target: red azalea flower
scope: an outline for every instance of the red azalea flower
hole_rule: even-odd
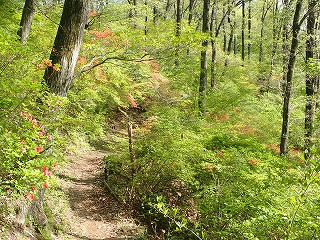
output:
[[[27,117],[28,119],[32,120],[33,118],[31,114],[28,114]]]
[[[43,148],[42,146],[37,146],[36,148],[35,146],[35,151],[40,152],[44,149]]]
[[[52,140],[52,135],[48,134],[47,137],[48,140]]]
[[[42,167],[42,169],[44,172],[49,171],[49,170],[47,166],[43,166],[45,167]]]
[[[36,66],[38,69],[42,69],[43,68],[43,64],[39,64]]]
[[[38,134],[40,136],[44,136],[44,132],[43,131],[39,131]]]
[[[54,165],[53,163],[53,167],[55,170],[58,166],[58,164],[56,162]]]
[[[22,146],[21,151],[22,153],[26,153],[26,149],[23,147]]]
[[[26,193],[25,197],[29,199],[31,201],[33,201],[35,199],[34,195],[33,195],[29,192],[27,193]]]
[[[36,191],[36,187],[34,186],[33,185],[31,189],[33,190],[31,191]]]
[[[26,115],[26,113],[22,111],[20,113],[21,116],[25,117]]]
[[[38,126],[38,121],[35,119],[33,119],[33,126]]]
[[[47,171],[45,171],[44,174],[46,177],[51,177],[51,172]]]
[[[46,182],[43,184],[44,189],[45,188],[49,188],[50,185]]]

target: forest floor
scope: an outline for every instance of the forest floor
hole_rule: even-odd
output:
[[[136,224],[136,220],[132,218],[130,212],[123,204],[118,202],[112,195],[105,190],[104,185],[104,178],[103,174],[104,170],[104,162],[103,158],[106,153],[101,151],[92,151],[68,156],[68,163],[57,172],[58,180],[60,182],[61,190],[65,195],[65,200],[48,207],[53,208],[53,212],[63,209],[62,220],[67,226],[56,236],[52,236],[56,239],[81,239],[94,240],[117,239],[138,239],[144,231],[143,227]]]

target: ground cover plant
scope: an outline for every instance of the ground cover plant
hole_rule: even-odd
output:
[[[50,239],[52,229],[64,229],[58,222],[46,203],[43,211],[50,219],[43,222],[37,220],[37,214],[16,220],[11,217],[22,211],[24,203],[29,206],[43,206],[44,192],[54,198],[60,185],[55,179],[56,168],[66,166],[66,154],[88,145],[105,151],[104,177],[106,190],[120,205],[132,210],[137,219],[145,224],[148,230],[144,237],[150,239],[320,239],[319,224],[319,164],[317,94],[319,71],[314,43],[318,29],[311,24],[320,11],[315,1],[297,0],[280,4],[276,1],[212,1],[179,1],[128,1],[93,1],[87,6],[87,1],[66,0],[66,6],[60,1],[38,1],[29,36],[25,43],[17,36],[23,3],[19,0],[3,3],[5,7],[0,12],[0,151],[0,216],[1,229],[0,238],[13,229],[23,229],[28,225],[34,226],[43,238]],[[59,22],[72,1],[86,9],[85,23],[72,34],[83,32],[81,50],[73,54],[64,54],[72,48],[72,37],[63,39],[65,46],[57,48],[54,42],[55,30],[63,30],[67,20]],[[48,84],[51,76],[63,73],[66,62],[75,68],[64,93],[55,92],[54,83]],[[69,20],[80,16],[80,11],[69,11]],[[58,60],[63,54],[69,61]],[[67,57],[76,55],[76,60]]]

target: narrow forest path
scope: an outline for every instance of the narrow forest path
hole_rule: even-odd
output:
[[[57,174],[62,190],[66,196],[67,208],[65,205],[64,221],[68,226],[66,231],[57,237],[57,239],[79,239],[94,240],[117,239],[139,239],[139,234],[143,231],[142,227],[138,226],[123,205],[115,200],[112,196],[105,191],[103,181],[103,158],[106,153],[99,151],[89,151],[89,152],[68,156],[69,163],[60,169]]]

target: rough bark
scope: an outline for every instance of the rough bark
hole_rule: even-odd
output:
[[[288,149],[289,125],[289,118],[290,114],[289,105],[291,96],[293,72],[296,58],[296,53],[298,46],[298,37],[300,30],[301,26],[299,23],[300,14],[302,6],[302,0],[298,0],[296,4],[292,27],[292,36],[290,52],[289,57],[289,61],[287,67],[286,84],[284,94],[283,104],[282,119],[282,126],[280,146],[280,154],[284,154],[287,153]]]
[[[88,9],[88,0],[65,0],[64,6],[62,15],[59,26],[50,57],[51,65],[49,62],[44,75],[45,81],[50,90],[51,93],[62,96],[67,96],[68,91],[73,78],[74,73],[84,33],[85,25],[87,21]]]
[[[24,6],[20,23],[20,28],[17,33],[20,38],[21,38],[21,42],[22,44],[26,44],[27,43],[27,39],[29,35],[31,28],[35,12],[36,2],[35,0],[26,0]]]
[[[314,129],[314,123],[316,110],[316,106],[317,98],[316,100],[317,84],[317,80],[318,76],[314,73],[314,69],[310,69],[308,65],[309,63],[314,62],[315,41],[314,37],[315,33],[316,21],[315,10],[316,0],[309,0],[308,5],[307,33],[306,48],[306,62],[307,66],[306,83],[306,94],[305,117],[305,137],[304,156],[306,160],[310,159],[312,156],[313,141]]]
[[[202,43],[203,50],[201,51],[200,70],[200,76],[199,95],[199,99],[198,103],[200,112],[205,115],[206,107],[206,99],[207,77],[207,67],[208,61],[207,56],[209,40],[205,39]],[[202,32],[204,33],[208,33],[209,29],[209,16],[210,0],[204,0],[203,11],[203,17]]]

